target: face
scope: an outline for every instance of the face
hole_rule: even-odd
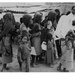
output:
[[[30,23],[31,24],[33,24],[33,20],[31,18]]]
[[[73,43],[74,49],[75,47],[75,41],[74,39]]]
[[[25,37],[27,36],[23,37],[22,41],[25,42],[27,42],[27,37]]]
[[[67,46],[70,50],[72,48],[72,44],[71,41],[69,41],[67,42]]]
[[[48,21],[47,24],[47,28],[50,29],[52,25],[51,26],[50,21]]]
[[[75,6],[72,10],[72,12],[75,16]]]

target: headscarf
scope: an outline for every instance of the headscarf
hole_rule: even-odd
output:
[[[52,23],[52,25],[55,20],[56,18],[56,14],[57,15],[55,11],[50,11],[48,14],[48,21],[49,19]]]
[[[27,28],[29,26],[29,22],[31,18],[32,20],[32,16],[28,14],[25,14],[23,17],[23,22],[26,26]]]
[[[42,13],[36,12],[34,15],[34,23],[40,23],[42,19]]]
[[[0,39],[4,36],[10,32],[8,31],[10,31],[14,28],[13,25],[13,16],[10,12],[8,13],[7,13],[3,16],[4,22],[3,30],[1,34],[0,35]]]

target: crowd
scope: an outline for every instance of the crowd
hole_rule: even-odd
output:
[[[59,59],[60,62],[58,68],[57,66],[57,70],[61,71],[66,72],[73,70],[73,64],[74,56],[75,50],[74,52],[75,45],[75,41],[74,41],[75,36],[74,29],[75,31],[74,25],[75,27],[75,6],[73,6],[70,13],[70,11],[69,11],[65,14],[60,14],[60,10],[59,9],[51,10],[45,18],[46,19],[42,20],[43,14],[39,12],[37,12],[34,14],[34,18],[29,14],[28,13],[23,15],[20,19],[20,21],[19,23],[15,21],[15,18],[13,14],[9,12],[5,14],[1,20],[0,21],[0,56],[2,59],[2,66],[3,64],[1,71],[8,70],[9,70],[9,66],[8,68],[7,65],[8,63],[12,63],[13,54],[13,50],[12,45],[16,42],[18,47],[17,58],[19,66],[20,71],[30,72],[30,67],[34,67],[43,62],[47,65],[51,67],[51,66],[55,64],[55,60]],[[63,70],[62,68],[63,66]]]

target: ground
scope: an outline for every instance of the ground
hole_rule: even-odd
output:
[[[30,70],[30,72],[58,72],[57,69],[57,68],[59,61],[57,60],[54,62],[58,62],[56,64],[51,67],[48,66],[44,64],[40,64],[36,67],[35,68],[31,67]],[[20,72],[19,69],[19,67],[18,62],[16,56],[17,58],[17,46],[14,45],[13,48],[14,55],[13,60],[13,62],[7,65],[10,67],[10,70],[6,71],[4,69],[4,72]],[[75,60],[74,63],[74,68],[73,72],[75,72]],[[0,71],[2,67],[2,64],[0,64]],[[1,57],[0,59],[1,61]]]

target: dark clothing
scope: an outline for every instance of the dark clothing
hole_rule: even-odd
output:
[[[62,53],[61,48],[60,40],[56,40],[56,44],[58,55],[58,57],[61,57]]]
[[[44,40],[46,43],[46,33],[47,29],[45,28],[41,30],[41,45]]]

